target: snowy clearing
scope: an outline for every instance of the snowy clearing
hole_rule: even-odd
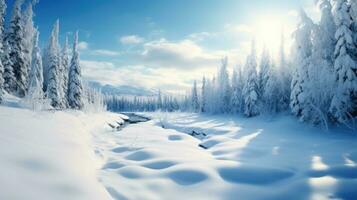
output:
[[[323,132],[318,129],[310,128],[296,122],[293,118],[285,116],[270,120],[259,118],[252,120],[237,117],[201,116],[197,114],[175,113],[170,114],[154,113],[144,114],[154,119],[148,122],[128,126],[120,132],[108,132],[97,137],[96,144],[100,150],[100,154],[107,161],[100,174],[100,179],[114,199],[186,199],[283,199],[355,199],[357,195],[357,148],[357,136],[348,131],[334,130],[328,132]],[[198,139],[187,134],[193,131],[206,133],[207,137],[203,139]],[[200,144],[208,148],[207,151],[199,146]]]
[[[118,114],[105,112],[96,114],[71,111],[55,112],[33,112],[22,108],[6,107],[0,106],[0,138],[0,157],[1,167],[0,182],[2,186],[0,199],[113,199],[117,200],[168,199],[232,199],[355,199],[357,195],[357,136],[351,131],[334,130],[325,132],[298,123],[292,118],[285,116],[269,120],[263,117],[252,120],[237,117],[215,116],[184,113],[139,113],[152,118],[151,121],[128,125],[117,131],[107,124],[124,124],[126,117]],[[18,107],[15,99],[8,99],[7,105]]]

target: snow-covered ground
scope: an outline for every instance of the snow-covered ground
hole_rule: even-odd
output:
[[[100,152],[107,161],[100,174],[101,180],[114,199],[128,199],[132,200],[153,199],[200,199],[204,200],[231,199],[285,199],[357,199],[357,138],[353,131],[332,130],[328,132],[324,132],[297,122],[294,118],[287,116],[279,117],[269,120],[263,118],[248,119],[236,117],[205,116],[184,113],[168,114],[152,113],[147,115],[151,116],[154,120],[144,123],[129,126],[119,132],[114,132],[102,135],[96,144],[101,147]],[[192,133],[192,131],[208,134],[206,138],[197,139],[184,133]],[[200,148],[200,144],[209,149]]]
[[[22,108],[16,98],[9,98],[5,104],[12,107],[0,106],[0,199],[7,200],[14,200],[35,199],[40,200],[87,199],[100,200],[111,199],[111,197],[97,179],[98,170],[102,165],[102,160],[97,157],[93,151],[92,134],[94,130],[104,130],[106,122],[112,120],[119,119],[118,115],[108,113],[94,114],[86,114],[79,112],[66,111],[64,112],[35,112]]]
[[[326,132],[298,123],[293,117],[283,116],[268,120],[264,117],[248,119],[238,117],[214,116],[183,113],[143,113],[154,119],[147,122],[129,125],[118,131],[111,129],[107,123],[115,124],[125,117],[112,113],[86,113],[70,111],[56,112],[35,112],[19,107],[16,101],[7,100],[6,106],[0,106],[0,199],[71,199],[160,200],[180,200],[184,199],[207,200],[225,199],[230,200],[242,199],[246,200],[253,199],[357,199],[357,135],[353,131],[341,130],[333,130]],[[189,136],[194,132],[198,137]]]

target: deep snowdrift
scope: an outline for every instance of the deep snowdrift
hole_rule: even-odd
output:
[[[0,106],[0,199],[9,200],[38,199],[56,199],[60,200],[67,199],[85,199],[102,200],[111,198],[103,186],[97,180],[97,170],[102,166],[102,161],[95,155],[92,144],[92,133],[96,130],[103,130],[106,120],[119,119],[117,115],[107,113],[97,114],[84,114],[80,112],[42,112],[36,113],[25,109]],[[6,105],[19,107],[15,99],[6,102]]]

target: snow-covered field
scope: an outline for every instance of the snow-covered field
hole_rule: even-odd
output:
[[[147,122],[129,125],[118,131],[112,129],[106,124],[120,122],[120,115],[112,113],[86,113],[70,111],[56,112],[34,112],[21,108],[0,106],[0,187],[0,199],[84,199],[149,200],[168,199],[172,200],[193,199],[197,200],[240,199],[357,199],[357,136],[353,131],[333,130],[326,132],[297,123],[295,119],[288,116],[277,117],[269,120],[263,117],[251,119],[236,117],[202,115],[185,113],[143,113],[154,119]],[[188,135],[194,132],[200,137]],[[8,103],[11,107],[17,103]]]
[[[131,125],[119,132],[106,134],[98,145],[102,147],[101,152],[107,161],[100,175],[102,181],[114,199],[202,199],[206,200],[213,199],[324,199],[357,199],[357,136],[351,131],[332,130],[324,133],[318,129],[309,128],[288,116],[268,120],[264,118],[247,119],[179,113],[173,114],[152,113],[147,115],[151,116],[154,120],[141,124]],[[197,139],[185,133],[193,132],[208,134],[206,138]],[[209,149],[200,148],[200,144]]]

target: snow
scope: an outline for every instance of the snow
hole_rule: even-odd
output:
[[[6,104],[14,107],[0,106],[0,177],[0,199],[10,199],[14,200],[29,199],[52,199],[56,200],[71,199],[111,199],[109,195],[104,188],[97,180],[97,169],[102,166],[102,162],[94,153],[92,143],[92,138],[91,131],[98,128],[102,129],[106,121],[119,116],[107,113],[87,115],[79,112],[41,112],[35,113],[25,109],[18,105],[18,99],[13,97],[7,100]]]
[[[270,118],[263,116],[249,119],[237,116],[208,115],[185,113],[138,113],[153,119],[149,121],[124,126],[119,130],[110,128],[108,124],[123,124],[127,117],[119,114],[105,112],[97,113],[86,113],[78,111],[42,112],[33,112],[20,105],[18,98],[6,96],[5,106],[0,106],[0,184],[1,188],[0,199],[78,199],[153,200],[168,199],[172,200],[193,199],[197,200],[240,199],[355,199],[357,195],[357,135],[352,131],[335,128],[327,132],[298,123],[292,116],[283,115]]]
[[[152,117],[152,121],[128,126],[120,131],[107,134],[102,134],[97,144],[101,148],[100,153],[107,162],[100,173],[100,179],[114,199],[186,199],[255,199],[354,199],[357,194],[355,188],[357,184],[357,170],[356,166],[357,158],[357,136],[346,130],[333,130],[326,132],[296,122],[293,117],[283,116],[269,120],[265,117],[250,119],[238,117],[216,116],[182,113],[140,113]],[[193,131],[206,133],[207,137],[198,139],[189,135]],[[200,144],[206,145],[207,149],[199,147]]]

